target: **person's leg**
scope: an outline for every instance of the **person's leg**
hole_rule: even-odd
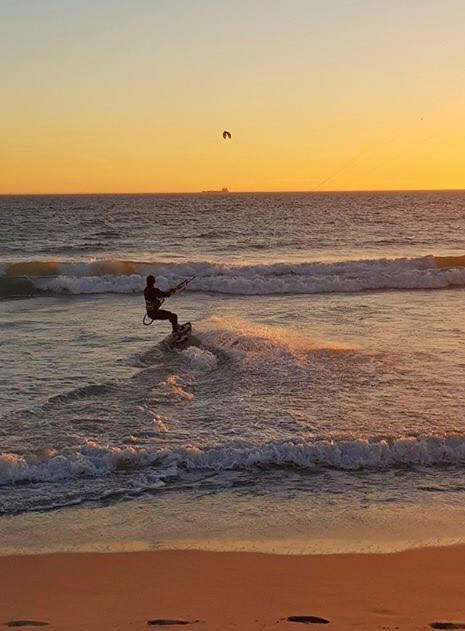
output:
[[[176,314],[166,310],[160,309],[148,315],[154,320],[169,320],[172,326],[173,332],[176,332],[178,327],[178,319]]]
[[[178,319],[177,314],[176,314],[172,312],[167,312],[170,313],[170,322],[172,326],[173,332],[177,332],[178,328]]]

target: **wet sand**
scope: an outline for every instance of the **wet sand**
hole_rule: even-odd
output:
[[[429,629],[432,623],[465,622],[465,546],[414,550],[393,554],[284,556],[241,552],[164,551],[98,554],[60,554],[0,557],[0,624],[33,628],[31,624],[20,625],[23,621],[48,623],[47,628],[65,630],[129,630],[157,628],[215,631],[240,630],[293,630],[309,628],[374,630]],[[289,617],[302,617],[302,621],[288,621]]]

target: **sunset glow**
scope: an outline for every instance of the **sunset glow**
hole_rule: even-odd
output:
[[[226,3],[140,0],[134,1],[47,0],[39,2],[4,0],[0,8],[0,44],[2,67],[0,193],[79,192],[178,192],[227,187],[232,191],[415,189],[465,188],[465,147],[464,2],[452,0],[411,3],[400,2],[294,0],[289,4],[273,0]],[[232,141],[223,141],[222,129],[232,130]]]

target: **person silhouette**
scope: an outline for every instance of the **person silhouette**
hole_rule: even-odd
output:
[[[146,277],[146,286],[144,290],[145,303],[146,303],[147,316],[153,320],[169,320],[171,324],[174,338],[178,337],[178,316],[174,313],[160,308],[165,298],[169,297],[176,292],[176,288],[171,288],[165,292],[157,287],[156,286],[156,279],[152,274]]]

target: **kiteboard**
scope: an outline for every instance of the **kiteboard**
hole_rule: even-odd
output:
[[[170,335],[169,338],[170,343],[174,346],[178,346],[181,345],[189,339],[192,330],[192,326],[190,321],[179,326],[177,332]]]

